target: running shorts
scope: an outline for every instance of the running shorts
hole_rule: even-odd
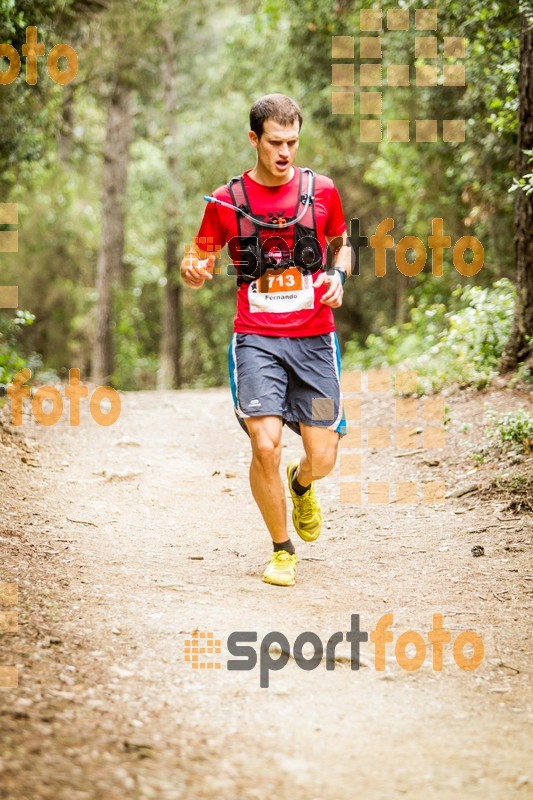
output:
[[[339,433],[342,438],[346,433],[346,422],[342,405],[340,382],[341,361],[338,340],[335,332],[305,337],[275,337],[252,334],[234,333],[228,351],[228,363],[234,410],[241,427],[248,433],[244,420],[249,417],[274,415],[282,417],[283,423],[300,435],[300,422],[313,426],[326,427]]]

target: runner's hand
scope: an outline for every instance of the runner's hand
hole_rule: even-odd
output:
[[[216,258],[214,254],[210,254],[207,259],[199,259],[197,255],[193,252],[188,252],[183,260],[181,267],[181,274],[185,283],[192,288],[200,288],[206,280],[212,280],[213,277],[212,272]]]
[[[325,293],[320,299],[320,302],[333,308],[337,308],[342,305],[343,293],[343,287],[338,273],[336,270],[332,275],[325,272],[321,272],[313,284],[315,288],[325,284],[329,287]]]

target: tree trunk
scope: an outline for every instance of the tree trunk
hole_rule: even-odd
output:
[[[129,159],[129,148],[132,137],[133,107],[133,93],[131,89],[117,82],[113,88],[109,103],[103,157],[102,194],[102,219],[101,240],[97,263],[97,293],[96,326],[92,366],[92,379],[95,383],[106,384],[110,383],[113,370],[112,286],[121,276],[124,245],[125,197]]]
[[[168,389],[181,388],[181,370],[180,366],[182,329],[181,324],[181,286],[176,282],[179,266],[178,251],[179,237],[177,227],[168,227],[166,234],[165,261],[165,272],[167,281],[164,290],[161,346],[157,389]]]
[[[399,270],[395,270],[394,284],[395,298],[395,325],[400,326],[405,322],[406,313],[405,298],[406,291],[409,285],[408,283],[409,278],[402,274]]]
[[[164,289],[160,354],[157,384],[157,389],[172,389],[181,387],[181,371],[180,367],[182,344],[181,285],[178,278],[179,270],[178,246],[180,238],[178,215],[178,209],[180,198],[180,184],[178,170],[177,145],[177,89],[176,42],[174,32],[165,29],[162,34],[165,56],[162,67],[162,75],[167,135],[167,152],[166,163],[169,186],[165,206],[165,269],[166,283]]]
[[[499,372],[507,372],[515,369],[519,363],[525,362],[529,366],[533,366],[533,350],[532,343],[527,341],[527,337],[533,337],[533,194],[528,195],[521,189],[517,189],[516,194],[515,220],[516,302],[512,329],[499,365]],[[532,170],[524,150],[533,150],[533,26],[527,26],[526,14],[522,14],[522,24],[520,42],[519,113],[518,157],[518,179]]]
[[[74,108],[74,88],[72,84],[67,84],[64,88],[62,94],[62,98],[61,121],[58,129],[57,140],[58,156],[61,163],[65,166],[69,165],[72,149],[73,140]]]

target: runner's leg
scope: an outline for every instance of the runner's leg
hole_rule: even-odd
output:
[[[289,538],[287,531],[287,518],[285,490],[281,478],[279,469],[281,460],[282,418],[278,416],[262,416],[260,417],[249,417],[244,420],[250,435],[252,447],[252,459],[250,467],[250,484],[253,496],[260,510],[266,525],[274,542],[279,543],[286,542]]]
[[[320,479],[328,475],[334,467],[337,456],[340,434],[328,428],[308,425],[300,422],[300,427],[305,454],[301,460],[296,475],[296,479],[301,486],[309,486],[312,481]]]

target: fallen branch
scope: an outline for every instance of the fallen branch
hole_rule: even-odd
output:
[[[394,455],[395,458],[404,457],[421,453],[425,452],[424,448],[421,448],[413,450],[402,453],[399,453]]]
[[[457,498],[470,493],[475,492],[480,490],[480,484],[472,484],[464,488],[460,488],[446,494],[445,499],[453,498]]]

